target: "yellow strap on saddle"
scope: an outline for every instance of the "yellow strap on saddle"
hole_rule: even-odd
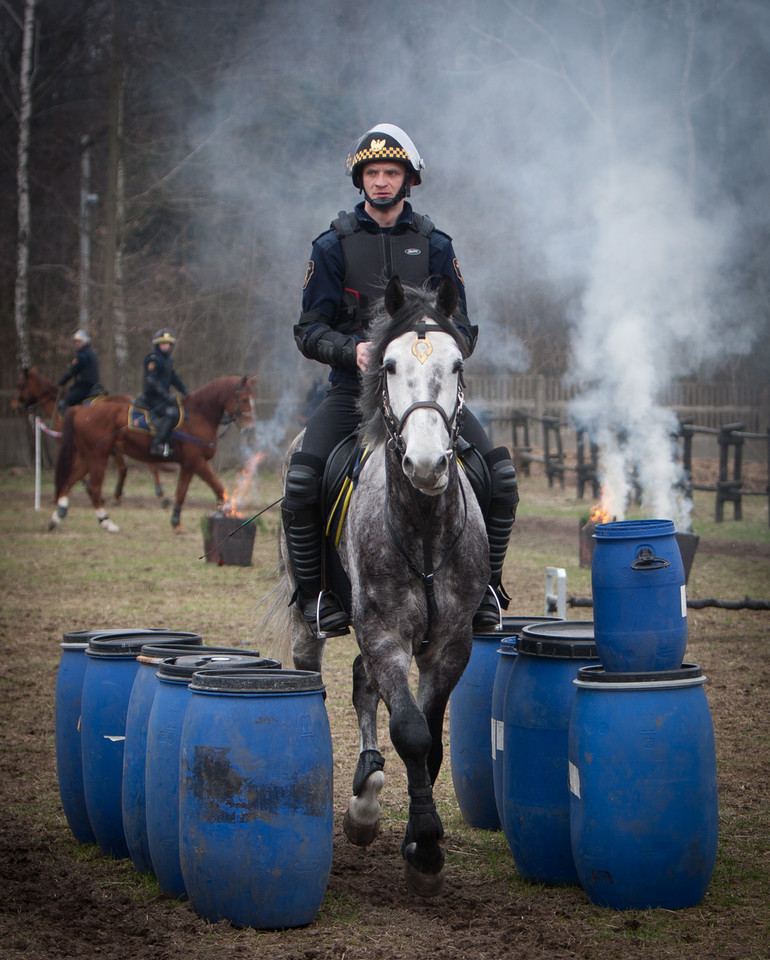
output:
[[[338,495],[331,510],[330,510],[325,532],[327,537],[333,537],[333,542],[336,549],[340,541],[352,494],[357,482],[360,471],[372,451],[368,445],[363,449],[358,458],[352,474],[345,477]]]

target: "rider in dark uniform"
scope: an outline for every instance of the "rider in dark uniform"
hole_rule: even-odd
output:
[[[90,345],[90,338],[84,330],[80,329],[73,336],[73,342],[75,349],[75,354],[70,365],[58,382],[58,386],[64,386],[70,379],[74,378],[74,383],[65,396],[60,399],[59,406],[62,417],[66,414],[69,407],[80,404],[89,397],[105,392],[99,381],[99,373],[97,356]]]
[[[169,390],[173,385],[184,397],[188,392],[186,387],[174,369],[171,351],[176,339],[168,329],[161,329],[153,337],[153,349],[145,358],[142,400],[142,405],[147,407],[153,425],[156,431],[150,450],[150,454],[166,458],[170,457],[173,453],[170,442],[171,434],[178,419],[178,407]]]
[[[305,620],[315,624],[319,592],[324,590],[321,485],[325,462],[337,443],[356,430],[360,422],[356,404],[360,388],[359,371],[366,368],[368,351],[367,330],[372,302],[382,295],[385,282],[396,274],[405,282],[420,283],[429,279],[437,287],[443,273],[452,277],[457,285],[460,310],[467,315],[464,281],[449,236],[435,228],[430,219],[415,212],[407,200],[412,186],[419,185],[424,164],[410,137],[393,124],[378,124],[355,142],[346,160],[346,171],[365,198],[352,213],[343,213],[314,241],[304,283],[301,318],[294,328],[295,342],[304,356],[331,366],[329,391],[306,425],[302,448],[290,459],[282,512],[289,556],[297,588],[296,597]],[[509,600],[500,580],[518,501],[516,473],[506,447],[493,448],[480,423],[467,407],[461,437],[478,451],[491,473],[491,501],[484,510],[492,570],[490,584],[505,609]],[[345,631],[350,619],[333,593],[324,591],[320,610],[320,629],[329,636]],[[474,619],[474,627],[479,630],[498,621],[498,606],[489,590]],[[468,353],[474,348],[478,329],[465,321],[458,325],[468,341]]]

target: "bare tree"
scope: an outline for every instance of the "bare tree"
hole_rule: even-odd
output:
[[[31,366],[31,357],[28,324],[30,213],[29,180],[29,160],[30,126],[32,110],[33,50],[35,27],[35,9],[37,0],[26,0],[23,30],[23,44],[20,71],[20,92],[19,133],[17,155],[17,185],[18,207],[17,242],[17,271],[15,288],[14,313],[18,342],[17,355],[19,367]]]

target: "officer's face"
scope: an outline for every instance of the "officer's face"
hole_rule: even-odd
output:
[[[386,163],[375,162],[367,164],[363,169],[362,178],[365,193],[373,199],[389,199],[395,196],[403,185],[405,174],[404,166],[398,163]]]
[[[171,349],[172,344],[168,342],[162,342],[158,344],[159,350],[164,353],[169,353]]]

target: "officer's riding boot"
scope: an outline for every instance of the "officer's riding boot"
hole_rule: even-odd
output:
[[[489,547],[491,573],[489,585],[473,619],[473,631],[487,630],[500,623],[500,608],[507,610],[511,599],[501,582],[503,567],[515,518],[516,508],[519,500],[516,471],[505,447],[498,447],[486,454],[484,458],[490,470],[492,490],[490,505],[485,518]]]
[[[350,620],[335,594],[323,589],[323,556],[324,548],[322,511],[320,501],[321,478],[323,465],[318,458],[300,452],[292,456],[286,480],[286,488],[282,511],[282,515],[290,564],[297,588],[292,601],[298,604],[303,619],[316,626],[318,632],[328,637],[347,634]]]
[[[176,411],[169,413],[164,411],[164,415],[156,420],[156,433],[153,439],[150,451],[151,455],[167,458],[172,455],[173,451],[170,444],[170,437],[173,431],[177,418]]]

